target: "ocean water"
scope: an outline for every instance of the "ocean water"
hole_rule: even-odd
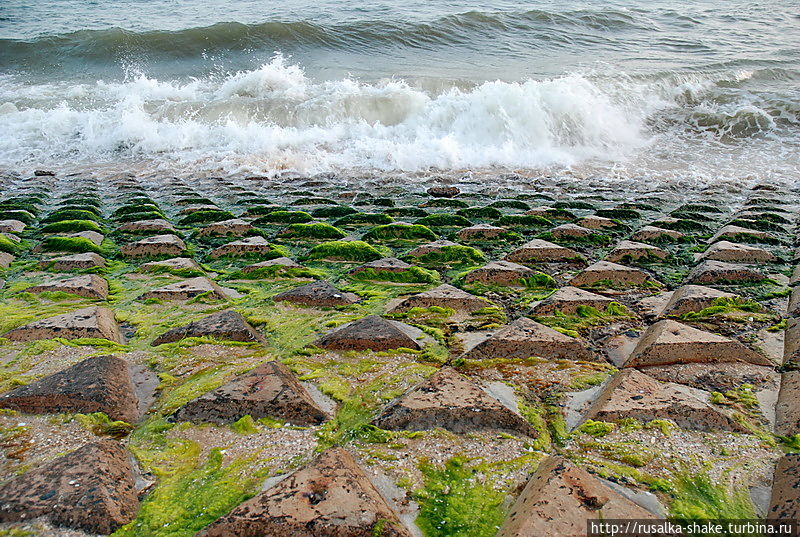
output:
[[[479,2],[473,1],[372,0],[353,3],[299,0],[271,3],[243,0],[50,1],[4,0],[0,4],[0,171],[25,173],[43,166],[68,173],[95,170],[184,174],[203,173],[356,172],[463,173],[474,170],[543,173],[567,170],[577,175],[663,179],[796,182],[800,174],[800,1],[699,0],[691,3],[652,1]]]

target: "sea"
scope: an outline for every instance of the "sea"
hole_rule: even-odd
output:
[[[454,174],[570,174],[579,178],[622,177],[644,181],[796,183],[800,175],[800,1],[702,0],[687,2],[659,0],[516,1],[436,0],[285,0],[279,3],[250,0],[1,0],[0,5],[0,173],[21,174],[47,168],[62,173],[140,173],[179,176],[222,174]]]

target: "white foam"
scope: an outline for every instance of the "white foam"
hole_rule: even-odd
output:
[[[648,145],[654,135],[647,125],[658,113],[701,98],[715,83],[701,77],[667,79],[659,83],[633,80],[623,75],[606,80],[574,73],[554,79],[513,82],[492,81],[467,89],[455,87],[434,95],[398,79],[369,84],[351,79],[317,82],[308,78],[300,67],[278,56],[257,70],[184,82],[157,80],[136,72],[124,81],[68,86],[44,85],[22,88],[14,79],[0,78],[0,114],[0,166],[11,169],[43,165],[58,166],[68,162],[109,162],[130,159],[149,159],[165,163],[239,170],[263,171],[292,168],[304,171],[361,167],[412,171],[431,168],[463,168],[495,166],[532,168],[553,165],[570,165],[591,160],[622,162]]]

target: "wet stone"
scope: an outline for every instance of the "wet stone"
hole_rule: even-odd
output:
[[[241,219],[230,219],[224,221],[208,224],[198,232],[198,236],[223,236],[227,235],[240,237],[252,232],[255,229],[251,223]]]
[[[658,241],[667,238],[674,240],[678,240],[684,238],[685,234],[678,231],[661,228],[654,226],[645,226],[637,231],[631,236],[631,240],[636,241],[648,242],[649,241]]]
[[[225,424],[234,422],[246,415],[250,415],[253,419],[270,418],[301,426],[319,425],[329,417],[318,405],[285,365],[278,362],[267,362],[212,391],[190,401],[175,412],[174,420]]]
[[[273,259],[264,261],[249,265],[241,269],[241,272],[246,273],[251,273],[265,268],[274,267],[282,267],[285,269],[299,269],[303,266],[288,257],[280,257]]]
[[[395,512],[347,450],[338,447],[328,449],[309,465],[245,502],[199,533],[199,537],[412,537]]]
[[[529,278],[538,274],[530,268],[508,261],[492,261],[486,265],[470,272],[465,276],[464,283],[478,283],[504,285],[522,285],[521,279]]]
[[[393,430],[426,430],[441,428],[457,433],[465,433],[478,430],[507,430],[536,437],[536,432],[524,418],[485,392],[476,384],[449,367],[444,367],[425,381],[389,404],[373,422],[378,427]]]
[[[581,227],[592,230],[611,229],[619,227],[619,224],[613,220],[609,218],[594,215],[590,215],[580,219],[576,223]]]
[[[0,220],[0,233],[6,233],[19,234],[23,232],[26,226],[25,223],[18,220],[9,219],[7,220]]]
[[[15,256],[5,252],[0,252],[0,268],[8,268],[15,258]]]
[[[105,260],[99,255],[92,252],[81,253],[53,258],[44,260],[39,263],[41,267],[56,271],[65,271],[80,270],[105,267]]]
[[[108,298],[108,282],[103,278],[94,274],[87,274],[59,280],[48,281],[42,284],[25,289],[26,292],[34,293],[49,292],[63,292],[89,298],[104,299]]]
[[[420,329],[395,321],[388,320],[376,315],[370,315],[360,319],[343,325],[333,330],[314,342],[315,346],[330,350],[345,351],[360,350],[384,351],[393,349],[404,348],[415,350],[421,350],[426,338],[424,334]]]
[[[83,530],[92,534],[109,534],[135,518],[139,503],[135,486],[134,471],[130,462],[130,454],[116,442],[111,440],[102,440],[82,447],[45,465],[31,470],[0,487],[0,522],[25,522],[44,515],[54,526]]]
[[[406,311],[412,308],[429,308],[433,306],[444,308],[449,308],[462,313],[471,313],[482,309],[492,305],[492,304],[484,299],[466,292],[448,284],[443,284],[433,289],[413,295],[404,299],[390,310],[391,313],[398,313]]]
[[[610,253],[606,256],[606,260],[612,262],[623,262],[629,260],[652,259],[657,259],[662,260],[668,258],[668,253],[660,248],[643,243],[627,240],[623,240],[618,243]]]
[[[149,237],[127,244],[121,247],[121,253],[127,257],[145,257],[168,256],[176,256],[186,252],[186,245],[180,238],[175,235],[169,234]]]
[[[118,326],[114,318],[114,313],[108,308],[94,306],[81,309],[68,313],[36,321],[11,330],[1,336],[16,341],[30,341],[60,337],[67,339],[92,338],[102,338],[119,343],[123,342]]]
[[[505,259],[509,261],[521,263],[538,263],[561,262],[573,262],[581,258],[580,254],[574,250],[540,239],[534,239],[525,244],[507,255]]]
[[[475,360],[486,359],[498,359],[540,357],[550,360],[592,360],[592,355],[579,339],[573,338],[525,317],[521,317],[510,324],[499,329],[488,338],[469,349],[460,358]]]
[[[273,252],[273,248],[266,239],[260,236],[251,237],[234,241],[214,249],[210,254],[211,258],[230,257],[238,257],[252,255],[268,255]]]
[[[410,269],[413,265],[396,258],[388,257],[369,262],[357,267],[350,271],[350,274],[357,274],[369,270],[377,272],[392,273],[400,273]]]
[[[559,456],[550,456],[541,462],[515,503],[496,537],[524,537],[546,535],[572,537],[586,535],[586,521],[600,519],[655,519],[654,515],[610,488],[588,472],[576,466],[567,459]]]
[[[217,340],[247,342],[255,342],[266,343],[265,338],[245,320],[241,314],[232,310],[223,310],[183,326],[172,329],[161,335],[152,342],[153,346],[173,342],[192,337],[211,337]]]
[[[0,407],[31,414],[55,413],[85,413],[104,412],[110,419],[134,423],[139,420],[138,402],[128,364],[125,360],[112,356],[99,356],[86,359],[64,370],[29,384],[0,395]]]
[[[144,220],[126,223],[119,227],[119,231],[131,233],[157,233],[174,232],[175,230],[171,223],[163,219],[152,219],[150,220]]]
[[[679,427],[689,430],[747,432],[746,428],[740,424],[724,411],[708,402],[709,393],[678,384],[661,382],[639,371],[632,369],[626,369],[617,374],[604,389],[602,393],[590,408],[583,419],[588,420],[618,422],[623,419],[632,418],[646,423],[655,419],[666,419],[674,421]]]
[[[158,288],[143,294],[140,299],[148,299],[152,298],[168,300],[187,300],[202,295],[217,299],[224,299],[228,298],[227,294],[221,287],[211,280],[205,277],[196,277],[171,284]]]
[[[507,232],[506,228],[484,224],[481,224],[463,228],[457,232],[457,237],[461,240],[467,241],[474,240],[489,240],[497,238]]]
[[[278,294],[273,297],[275,302],[286,301],[298,305],[307,306],[330,307],[354,304],[360,301],[359,297],[353,293],[345,292],[339,290],[327,281],[316,281]]]
[[[674,291],[661,314],[661,316],[679,316],[687,313],[700,311],[713,305],[714,300],[721,298],[733,299],[736,295],[718,290],[713,288],[699,285],[685,285]]]
[[[731,282],[755,282],[767,279],[765,275],[755,270],[743,265],[711,260],[707,260],[696,266],[690,273],[686,281],[695,284],[723,284]]]
[[[625,287],[644,285],[650,278],[647,273],[639,269],[626,266],[607,261],[600,261],[591,265],[570,280],[569,285],[579,287],[589,287],[607,282],[614,286]]]
[[[776,256],[770,252],[762,248],[735,243],[723,240],[712,244],[701,256],[702,259],[730,262],[747,263],[751,263],[774,262],[778,260]]]
[[[649,327],[645,332],[625,364],[626,367],[635,367],[689,363],[745,362],[757,365],[769,366],[773,365],[767,357],[747,347],[738,341],[694,328],[672,320],[662,320]]]
[[[182,257],[168,259],[145,263],[140,266],[140,271],[151,272],[157,272],[161,270],[184,271],[203,271],[202,267],[197,262],[190,258]]]
[[[545,316],[554,314],[557,311],[569,315],[575,315],[580,306],[586,306],[595,308],[602,311],[611,303],[615,302],[610,298],[575,287],[566,286],[557,290],[549,297],[535,305],[532,309],[532,313],[538,316]]]

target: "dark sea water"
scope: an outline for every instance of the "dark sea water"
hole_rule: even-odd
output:
[[[310,173],[328,170],[444,171],[487,170],[571,170],[575,173],[708,181],[721,179],[795,181],[800,177],[800,1],[629,1],[504,2],[393,0],[354,2],[291,0],[287,2],[158,0],[141,1],[3,0],[0,4],[0,170],[24,172],[41,166],[76,172],[84,169],[269,173],[287,169]]]

